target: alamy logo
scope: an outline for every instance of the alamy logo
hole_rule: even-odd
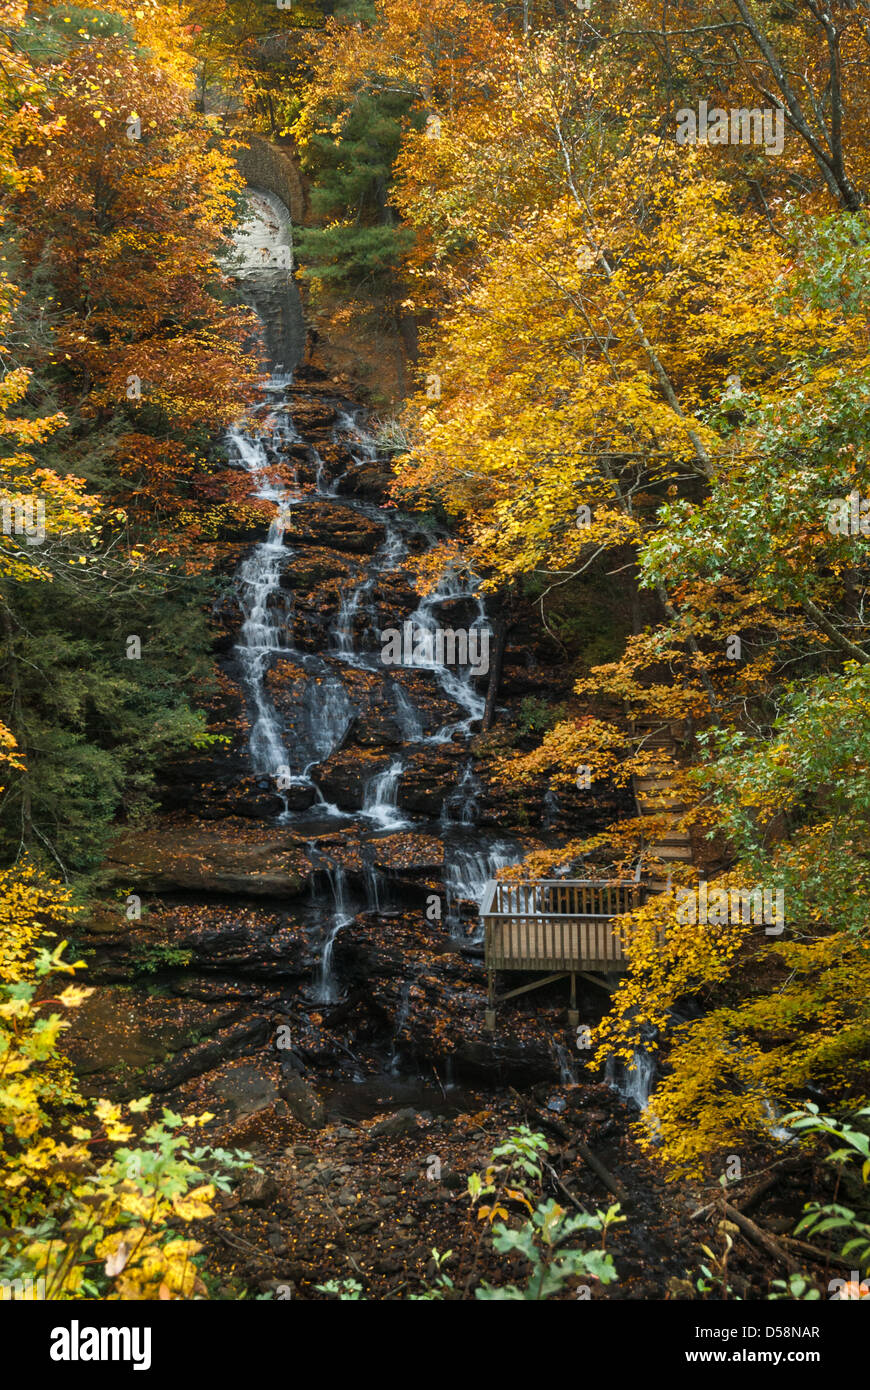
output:
[[[838,1277],[831,1280],[828,1285],[828,1289],[831,1299],[835,1301],[849,1301],[870,1298],[870,1278],[862,1280],[860,1272],[853,1270],[849,1279]]]
[[[846,499],[838,498],[830,499],[827,503],[828,514],[827,525],[831,534],[843,536],[870,535],[870,499],[862,497],[858,490],[853,490]]]
[[[784,147],[784,113],[782,108],[733,108],[729,110],[715,107],[711,110],[707,101],[700,101],[697,110],[684,108],[677,112],[676,140],[678,144],[741,145],[751,144],[764,147],[767,152],[781,154]]]
[[[0,1301],[44,1301],[46,1297],[46,1282],[44,1276],[39,1276],[35,1281],[31,1275],[21,1278],[0,1280]]]
[[[437,629],[418,628],[410,621],[405,621],[402,629],[390,628],[381,631],[380,638],[382,642],[381,661],[384,666],[430,666],[434,664],[468,666],[475,675],[487,674],[489,668],[489,651],[490,631],[484,628],[458,629]]]
[[[750,890],[735,888],[730,889],[716,888],[709,890],[706,882],[701,882],[697,891],[677,887],[677,921],[683,924],[697,925],[764,925],[766,935],[780,935],[784,928],[784,890],[756,887]]]
[[[44,498],[30,496],[4,497],[0,498],[0,515],[2,515],[2,534],[9,535],[23,536],[28,545],[39,545],[45,540],[45,509]]]
[[[78,1320],[72,1320],[69,1327],[55,1327],[51,1333],[50,1357],[54,1361],[132,1361],[134,1370],[148,1370],[151,1365],[151,1328],[141,1328],[80,1326]]]

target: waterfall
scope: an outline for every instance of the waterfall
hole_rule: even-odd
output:
[[[315,478],[315,490],[318,495],[325,498],[335,496],[335,483],[325,483],[325,465],[319,450],[313,447],[312,452],[315,464],[316,473]]]
[[[305,775],[312,766],[326,759],[340,747],[353,719],[355,710],[339,675],[316,659],[305,663],[307,669],[316,674],[316,679],[308,682],[302,704],[302,757],[306,759],[303,770]]]
[[[657,1067],[655,1055],[642,1049],[636,1049],[633,1054],[632,1063],[630,1068],[621,1063],[615,1063],[609,1058],[606,1067],[606,1081],[620,1095],[642,1111],[647,1109],[656,1076]]]
[[[352,414],[345,410],[341,410],[332,432],[332,437],[334,442],[353,446],[350,451],[356,463],[369,462],[377,457],[377,443],[372,434],[359,426],[356,413]]]
[[[396,809],[399,782],[404,768],[404,761],[396,758],[387,769],[375,775],[366,785],[362,814],[367,817],[383,830],[395,830],[405,826],[409,823]]]
[[[450,840],[445,845],[446,857],[445,882],[447,905],[446,922],[451,935],[461,936],[461,904],[471,902],[480,905],[488,882],[497,876],[500,869],[517,862],[519,855],[518,845],[507,839],[499,839],[491,844],[477,836],[474,842]],[[472,941],[479,940],[479,929],[476,923]]]
[[[287,756],[276,712],[266,690],[265,677],[272,654],[284,648],[281,630],[275,619],[276,605],[272,601],[280,598],[280,575],[285,553],[283,543],[286,510],[283,493],[267,480],[255,488],[255,496],[278,503],[278,510],[270,525],[266,540],[257,545],[241,566],[238,575],[237,591],[244,618],[236,650],[240,660],[243,687],[252,710],[250,749],[253,770],[278,778],[281,769],[287,767]],[[262,439],[252,439],[237,426],[229,431],[227,441],[230,456],[255,477],[262,475],[268,466]]]
[[[560,1042],[553,1040],[552,1045],[554,1056],[559,1069],[560,1081],[562,1085],[569,1085],[578,1083],[577,1064],[577,1059],[570,1049]]]
[[[246,211],[234,234],[232,251],[224,260],[225,269],[236,278],[241,298],[257,311],[262,323],[268,363],[273,374],[270,384],[277,390],[284,386],[304,352],[305,328],[299,292],[292,273],[294,262],[291,219],[287,210],[278,198],[265,190],[247,188],[246,193]]]
[[[347,656],[353,653],[353,625],[354,619],[359,609],[362,596],[362,586],[359,585],[353,589],[342,592],[339,609],[335,624],[330,635],[333,648],[337,653]]]
[[[315,998],[322,1003],[331,1003],[336,1001],[338,992],[332,969],[334,944],[342,928],[350,924],[354,919],[353,913],[349,910],[346,875],[344,868],[338,865],[332,865],[327,870],[333,901],[332,920],[327,930],[323,945],[318,979],[315,991]]]
[[[445,799],[442,809],[442,824],[446,826],[452,822],[465,826],[470,826],[476,823],[478,811],[478,803],[475,795],[480,789],[479,781],[474,774],[472,764],[469,760],[454,790]]]
[[[414,668],[431,670],[445,695],[465,712],[465,717],[447,724],[427,741],[434,744],[451,742],[456,735],[467,737],[471,734],[472,725],[482,719],[485,709],[485,698],[478,693],[473,684],[474,674],[469,666],[457,672],[433,657],[412,655],[410,663]],[[410,621],[416,629],[431,635],[433,653],[437,630],[444,627],[434,610],[443,604],[459,600],[473,605],[476,611],[469,630],[488,631],[483,605],[473,586],[460,581],[454,576],[447,576],[441,580],[434,590],[423,598],[415,611],[410,616]]]
[[[398,808],[400,784],[409,759],[401,750],[365,781],[361,811],[344,811],[327,801],[314,778],[315,771],[342,749],[358,714],[356,701],[366,682],[350,682],[352,671],[377,677],[395,709],[395,722],[404,745],[419,749],[469,739],[486,706],[476,684],[487,673],[481,659],[453,668],[435,638],[456,625],[442,615],[463,614],[460,630],[476,638],[488,631],[483,604],[473,582],[450,573],[408,613],[396,612],[394,620],[432,637],[431,650],[412,653],[409,665],[428,673],[450,708],[440,727],[430,732],[415,698],[419,682],[406,690],[402,673],[384,666],[378,616],[384,594],[375,586],[399,569],[410,548],[421,550],[432,541],[411,519],[341,492],[334,457],[300,434],[293,422],[292,370],[298,358],[287,332],[293,242],[288,216],[275,199],[253,192],[232,265],[247,299],[263,317],[271,366],[256,401],[226,436],[229,465],[250,473],[254,496],[272,505],[273,515],[265,538],[255,545],[237,569],[236,588],[243,619],[234,653],[250,720],[249,751],[252,771],[273,778],[279,793],[303,786],[311,795],[295,801],[286,793],[281,821],[318,831],[334,819],[350,822],[361,849],[366,912],[384,912],[391,880],[376,869],[373,847],[378,837],[411,827],[440,836],[444,842],[447,913],[450,930],[460,934],[463,908],[480,901],[487,881],[520,855],[517,844],[476,831],[480,788],[469,757],[435,817],[407,818]],[[316,502],[320,527],[324,506],[354,512],[383,528],[383,540],[339,596],[337,611],[319,653],[296,646],[292,625],[295,596],[286,587],[287,561],[294,555],[292,513]],[[316,867],[311,891],[328,890],[318,937],[319,960],[313,992],[319,1003],[334,1003],[341,995],[333,964],[336,937],[355,920],[346,868],[323,858],[314,839],[308,850]],[[356,468],[377,461],[378,445],[359,413],[333,397],[319,397],[334,413],[329,438]],[[283,481],[303,445],[315,480],[312,492]],[[282,659],[292,671],[293,699],[273,701],[270,684]],[[406,1015],[411,984],[406,981],[397,1019],[398,1032]]]
[[[401,531],[391,520],[385,520],[385,538],[365,576],[351,589],[342,591],[337,616],[330,632],[330,646],[332,653],[348,664],[360,669],[380,669],[379,657],[373,652],[357,651],[354,639],[354,622],[360,611],[371,613],[371,594],[376,581],[379,576],[396,568],[407,549]],[[360,503],[345,503],[350,509],[380,520],[377,510]]]
[[[397,713],[397,720],[403,739],[407,742],[420,742],[424,740],[423,724],[416,708],[400,683],[395,682],[393,686],[393,695]]]

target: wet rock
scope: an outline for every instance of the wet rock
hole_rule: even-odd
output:
[[[274,1082],[255,1067],[251,1066],[237,1066],[215,1079],[212,1087],[214,1094],[230,1104],[235,1119],[256,1113],[272,1105],[278,1096],[278,1090]]]
[[[256,1016],[226,1031],[217,1039],[204,1045],[190,1049],[168,1065],[150,1073],[147,1080],[145,1090],[164,1091],[176,1088],[192,1078],[217,1068],[226,1058],[260,1045],[265,1041],[269,1031],[269,1020],[261,1016]]]
[[[369,1131],[371,1137],[402,1136],[419,1132],[420,1128],[419,1120],[415,1111],[409,1107],[386,1117]]]
[[[297,399],[293,403],[293,419],[297,429],[308,434],[328,429],[336,423],[337,415],[336,407],[324,401],[318,401],[310,399],[301,400]]]
[[[285,809],[285,802],[275,789],[275,784],[271,779],[240,776],[204,789],[202,794],[193,794],[187,803],[187,808],[191,813],[204,819],[215,820],[236,816],[259,820],[275,818]],[[292,790],[301,793],[299,809],[306,809],[314,798],[313,790],[302,788]]]
[[[164,770],[164,789],[161,799],[164,809],[182,810],[192,816],[206,820],[218,820],[236,816],[254,819],[268,819],[277,816],[285,808],[272,780],[252,776],[245,758],[226,758],[222,766],[212,766],[210,780],[197,775],[198,769],[195,763]]]
[[[418,750],[409,754],[399,786],[397,803],[400,808],[433,816],[439,815],[447,797],[454,787],[467,756],[466,749],[447,744]]]
[[[401,687],[419,719],[423,734],[428,737],[438,732],[443,727],[463,717],[463,711],[445,695],[432,672],[405,667],[389,669],[390,678]]]
[[[334,476],[342,473],[348,468],[354,466],[354,458],[352,452],[344,443],[333,443],[320,444],[318,451],[323,465]]]
[[[272,1177],[264,1172],[251,1172],[244,1175],[239,1185],[238,1192],[239,1199],[241,1204],[251,1206],[263,1206],[269,1203],[277,1196],[278,1190],[277,1185]]]
[[[141,953],[159,962],[164,955],[169,967],[184,969],[273,982],[299,978],[310,969],[311,957],[304,926],[286,911],[267,912],[255,907],[236,908],[216,903],[200,908],[164,907],[152,909],[146,924],[130,932],[123,952],[116,953],[115,959],[125,958],[128,969],[137,972]],[[177,993],[202,997],[207,981],[196,978],[173,981]],[[234,989],[226,998],[250,998],[254,985],[248,984],[248,992]]]
[[[291,1074],[282,1081],[279,1093],[286,1103],[293,1117],[308,1128],[317,1129],[323,1128],[326,1123],[326,1111],[312,1087],[299,1074]],[[296,1154],[301,1152],[297,1145]]]
[[[340,495],[363,496],[377,502],[385,501],[389,496],[394,479],[389,464],[384,461],[365,461],[358,468],[348,472],[339,484]]]
[[[217,600],[212,609],[211,615],[215,630],[213,642],[213,650],[218,653],[228,653],[238,640],[244,617],[238,597],[234,594],[227,594]]]
[[[307,861],[291,833],[273,830],[267,833],[241,822],[221,821],[217,830],[214,825],[162,826],[154,830],[123,833],[109,851],[105,864],[105,882],[122,884],[139,893],[165,892],[179,889],[256,896],[297,897],[307,889]]]
[[[435,613],[440,623],[446,627],[467,629],[479,617],[479,607],[477,602],[473,597],[461,596],[446,598],[435,605]]]
[[[360,810],[364,804],[365,790],[368,782],[379,773],[387,770],[391,761],[389,757],[356,749],[335,753],[328,761],[313,768],[311,774],[326,799],[347,810]]]
[[[377,839],[372,860],[375,867],[387,870],[401,870],[403,874],[419,873],[426,874],[443,870],[444,862],[444,844],[438,837],[413,832],[403,832]]]
[[[282,589],[306,592],[330,581],[338,581],[341,587],[346,587],[359,577],[359,570],[334,550],[322,547],[306,546],[290,557],[282,571],[280,581]],[[291,527],[285,534],[285,542],[292,544],[297,538]]]
[[[292,525],[285,534],[286,544],[294,549],[311,545],[326,547],[330,550],[368,556],[373,556],[383,541],[385,532],[384,524],[365,515],[354,507],[325,501],[308,503],[294,513]]]
[[[382,572],[376,575],[370,589],[371,602],[375,618],[374,625],[377,630],[399,626],[406,616],[416,609],[420,601],[420,595],[414,584],[412,574],[402,568],[392,571]]]

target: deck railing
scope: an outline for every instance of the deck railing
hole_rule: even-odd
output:
[[[614,972],[626,969],[622,941],[612,928],[612,919],[641,904],[645,895],[644,886],[634,880],[524,880],[488,882],[480,910],[484,928],[486,970],[548,970]]]

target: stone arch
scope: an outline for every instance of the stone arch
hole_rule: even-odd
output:
[[[254,132],[244,132],[234,136],[241,143],[233,156],[239,170],[248,185],[271,192],[283,202],[289,211],[293,224],[298,226],[304,222],[306,210],[305,192],[301,175],[295,156],[289,151],[273,144],[264,137]]]

